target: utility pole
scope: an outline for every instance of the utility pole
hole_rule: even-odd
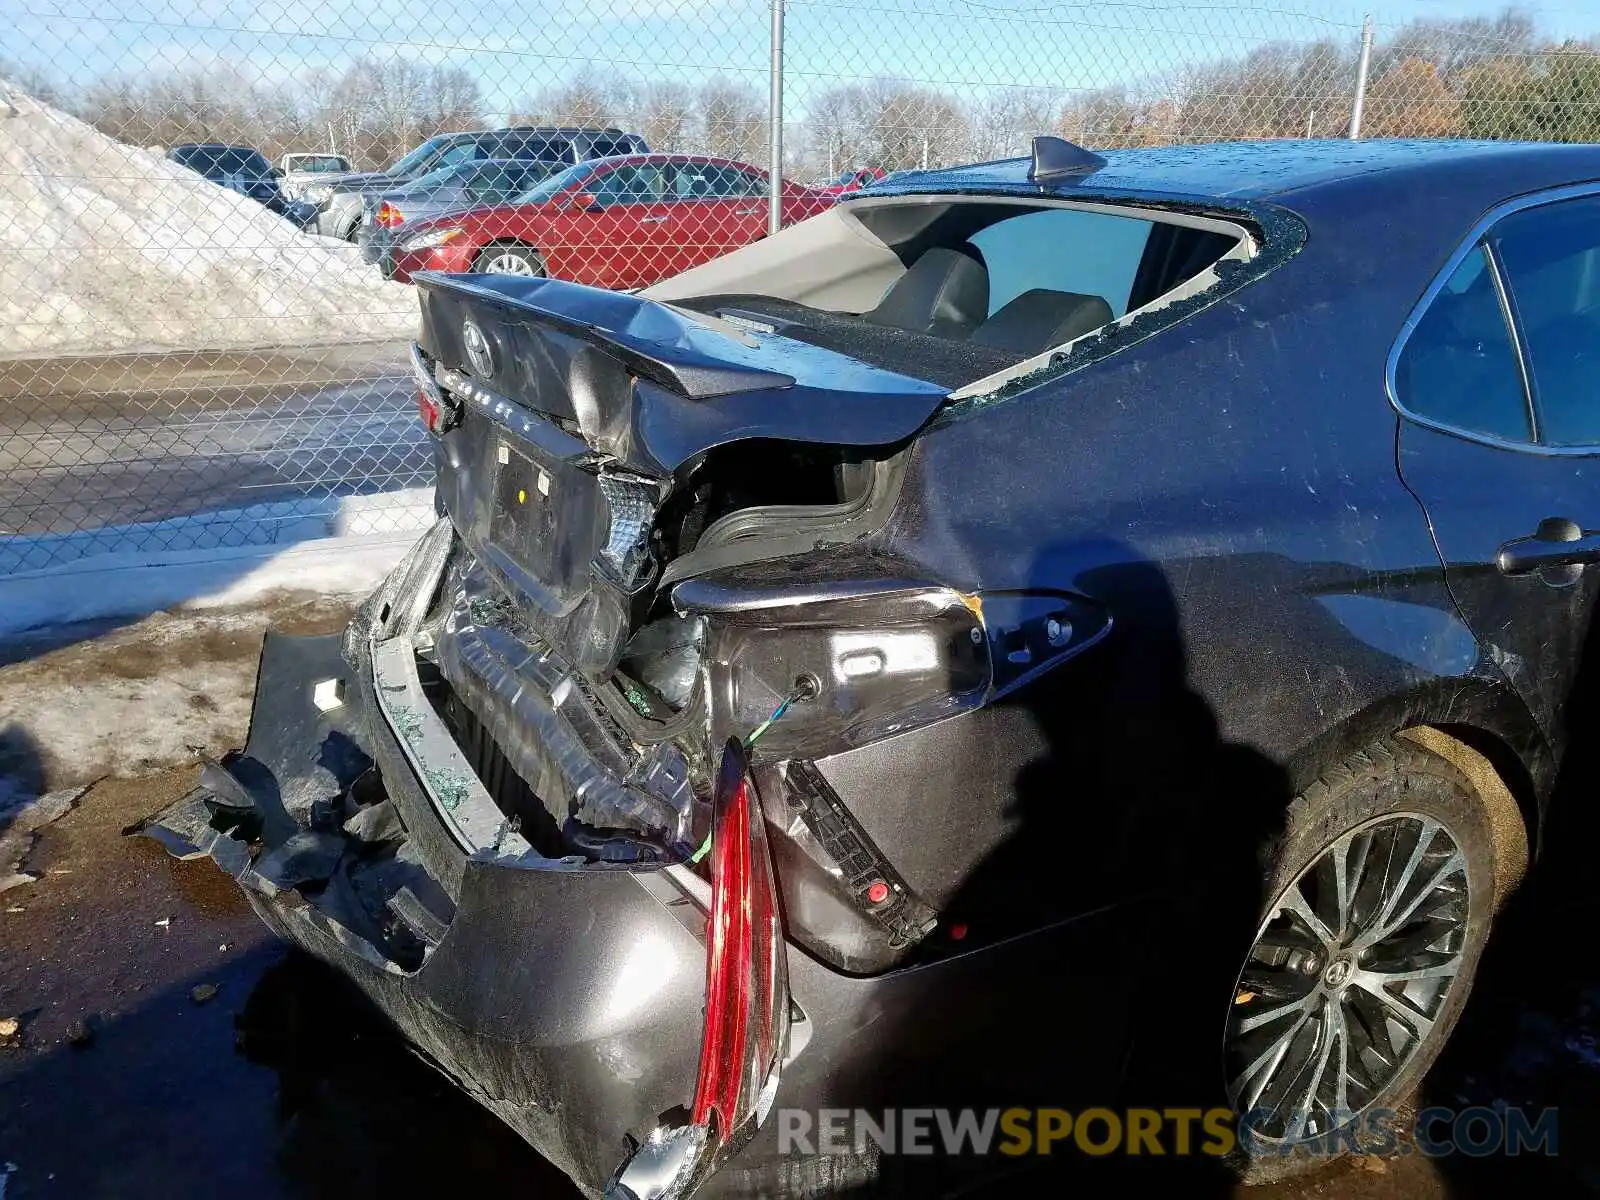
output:
[[[1367,15],[1363,22],[1354,97],[1352,103],[1348,132],[1348,139],[1357,141],[1361,135],[1361,127],[1365,97],[1373,43],[1373,24],[1371,15]]]
[[[768,235],[776,234],[782,226],[782,201],[783,129],[782,124],[784,0],[771,0],[771,57],[769,111],[770,128],[769,135],[770,151],[768,213]]]

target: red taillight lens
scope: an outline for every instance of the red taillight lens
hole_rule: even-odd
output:
[[[413,344],[410,349],[411,366],[414,381],[417,387],[416,404],[421,421],[430,432],[442,433],[458,424],[459,408],[447,398],[433,377],[432,365],[417,345]]]
[[[374,220],[377,225],[390,229],[397,227],[404,223],[404,215],[390,203],[385,200],[380,207],[375,215]]]
[[[417,407],[423,423],[430,432],[439,432],[442,416],[439,406],[425,391],[419,390],[417,394]]]
[[[734,739],[725,746],[714,793],[711,864],[712,903],[708,926],[708,956],[705,1025],[692,1114],[692,1123],[712,1128],[719,1142],[728,1143],[752,1115],[758,1123],[764,1116],[775,1088],[788,1027],[786,955],[776,897],[776,885],[762,817],[743,747]]]
[[[707,985],[704,1029],[690,1124],[659,1126],[618,1167],[603,1193],[611,1200],[679,1200],[690,1195],[725,1158],[739,1149],[765,1118],[774,1099],[788,1038],[790,1016],[786,953],[777,902],[776,880],[767,843],[763,818],[742,743],[731,739],[724,748],[713,795],[711,867],[712,898],[707,930]]]

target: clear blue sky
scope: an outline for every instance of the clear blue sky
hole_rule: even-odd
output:
[[[584,70],[693,81],[718,73],[765,87],[769,49],[768,0],[120,0],[0,0],[0,54],[81,82],[113,70],[137,72],[219,57],[242,62],[269,78],[283,78],[313,64],[338,65],[361,52],[404,53],[466,65],[479,75],[492,110],[501,113],[541,86]],[[841,81],[881,76],[915,80],[967,93],[998,85],[1050,86],[1064,91],[1163,75],[1186,64],[1235,56],[1264,41],[1354,36],[1364,8],[1290,0],[1232,3],[1139,0],[1056,3],[1030,0],[788,0],[787,104],[798,117],[808,96]],[[1438,0],[1386,0],[1378,9],[1379,34],[1414,17],[1492,14],[1504,5]],[[1526,7],[1553,36],[1600,34],[1600,3],[1559,2]]]

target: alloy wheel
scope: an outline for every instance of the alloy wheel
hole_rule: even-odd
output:
[[[523,255],[507,252],[503,252],[492,257],[488,260],[483,269],[485,273],[521,276],[537,276],[543,273]]]
[[[1368,821],[1340,836],[1291,881],[1269,908],[1236,985],[1226,1030],[1227,1095],[1258,1141],[1292,1143],[1320,1137],[1352,1121],[1381,1098],[1428,1039],[1462,969],[1470,897],[1465,857],[1451,832],[1433,817],[1399,812]]]

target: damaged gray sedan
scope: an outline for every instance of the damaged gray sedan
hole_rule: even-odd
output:
[[[1256,1133],[1233,1164],[1246,1178],[1274,1178],[1327,1159],[1312,1143],[1404,1100],[1450,1035],[1498,904],[1520,876],[1562,746],[1547,700],[1577,656],[1530,674],[1552,628],[1478,619],[1445,545],[1478,470],[1424,393],[1490,395],[1439,384],[1484,360],[1426,314],[1475,302],[1479,286],[1457,271],[1493,206],[1593,177],[1593,149],[1331,143],[1092,153],[1040,138],[1030,159],[903,176],[771,237],[630,296],[537,278],[421,275],[422,335],[412,354],[419,416],[434,441],[439,519],[339,637],[267,639],[248,744],[145,830],[182,856],[207,855],[234,876],[272,929],[349,974],[424,1055],[593,1195],[826,1194],[867,1186],[929,1194],[999,1160],[948,1144],[931,1160],[893,1144],[896,1113],[1139,1102],[1232,1108]],[[871,1114],[872,1137],[829,1137],[828,1109]],[[1535,575],[1503,566],[1499,586],[1534,589]]]

